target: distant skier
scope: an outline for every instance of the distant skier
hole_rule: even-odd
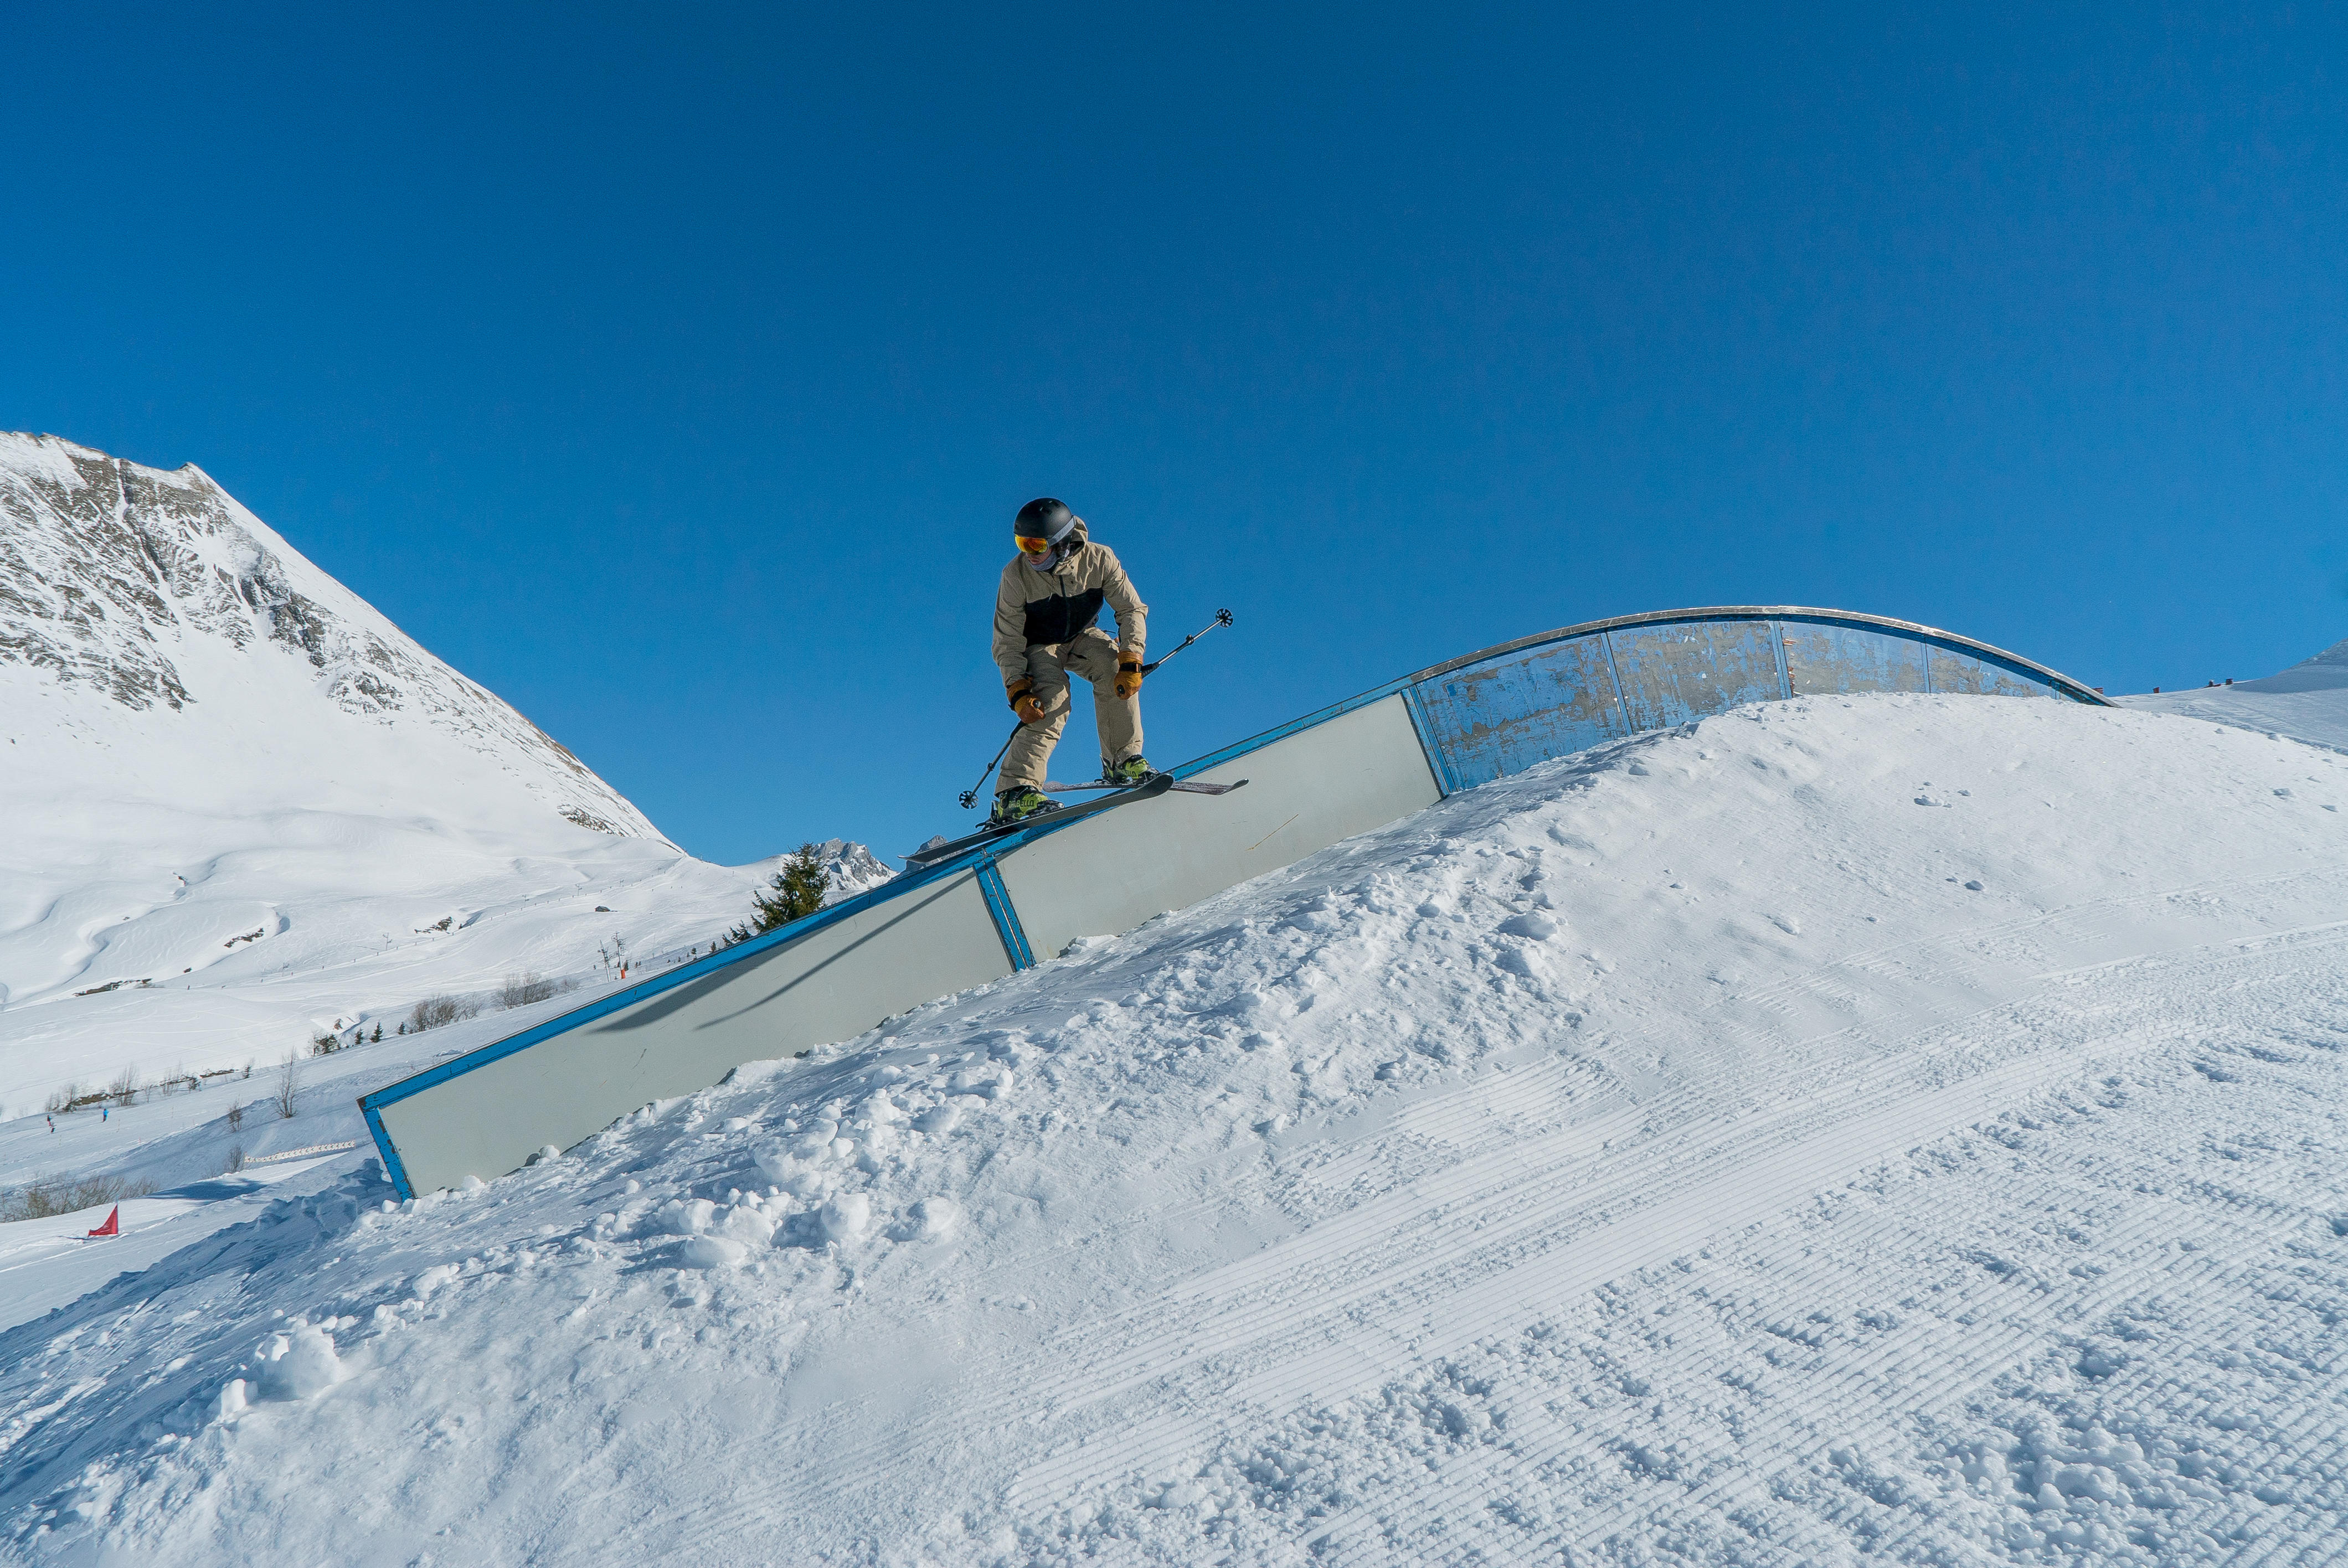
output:
[[[1004,758],[991,824],[1012,823],[1056,807],[1040,785],[1071,707],[1068,677],[1071,671],[1092,685],[1105,783],[1138,784],[1152,772],[1144,755],[1138,695],[1143,678],[1147,609],[1112,550],[1089,539],[1086,524],[1057,498],[1033,499],[1018,512],[1014,531],[1019,552],[1000,576],[992,647],[1011,705],[1023,723]],[[1093,626],[1105,602],[1113,610],[1119,633],[1115,640]]]

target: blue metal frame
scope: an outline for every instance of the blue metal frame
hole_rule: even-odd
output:
[[[1977,659],[2049,689],[2053,693],[2088,705],[2118,706],[2070,677],[2020,656],[1954,633],[1851,613],[1810,610],[1787,612],[1783,619],[1787,623],[1857,626],[1868,630],[1889,630],[1929,650],[1933,649]],[[1921,694],[1934,694],[1929,652],[1921,661]]]
[[[1422,694],[1418,685],[1406,686],[1401,692],[1423,755],[1437,784],[1439,794],[1447,798],[1465,787],[1447,753],[1436,736],[1431,720],[1425,711]]]
[[[1768,622],[1769,642],[1780,688],[1780,700],[1790,700],[1792,696],[1789,670],[1785,652],[1784,622],[1773,617]]]
[[[977,882],[988,912],[993,919],[1007,957],[1015,971],[1035,968],[1035,961],[996,861],[991,857],[982,862],[977,870]]]
[[[1403,677],[1309,713],[1298,719],[1226,747],[1171,770],[1178,779],[1186,778],[1261,749],[1276,741],[1323,723],[1413,687],[1416,677]]]
[[[361,1097],[358,1102],[389,1175],[403,1197],[415,1196],[377,1112],[449,1080],[490,1064],[549,1039],[815,933],[859,913],[969,869],[966,859],[909,874],[786,926],[610,994],[524,1031],[474,1050]]]
[[[1616,629],[1692,621],[1776,620],[1845,626],[1888,632],[1984,659],[2083,704],[2106,706],[2117,705],[2071,677],[2012,652],[1944,630],[1887,617],[1816,607],[1792,606],[1727,606],[1641,613],[1587,622],[1531,635],[1499,644],[1414,672],[1405,682],[1421,684],[1446,674],[1499,656]]]
[[[1597,635],[1624,733],[1634,733],[1612,646],[1613,630],[1682,622],[1754,620],[1766,621],[1782,695],[1791,695],[1782,629],[1788,623],[1810,623],[1881,630],[1927,646],[1921,661],[1924,689],[1931,691],[1930,647],[1980,659],[2073,700],[2092,705],[2116,706],[2075,680],[2003,650],[1934,628],[1862,613],[1790,606],[1735,606],[1654,612],[1582,623],[1505,642],[1391,681],[1176,767],[1174,776],[1186,779],[1399,692],[1439,793],[1448,796],[1463,788],[1462,774],[1441,744],[1423,707],[1420,690],[1446,675],[1505,655]],[[1036,965],[997,863],[998,856],[1088,818],[1056,824],[1047,818],[918,872],[911,872],[795,923],[613,993],[503,1040],[495,1041],[361,1097],[359,1103],[388,1177],[404,1197],[416,1195],[379,1114],[382,1109],[567,1031],[799,939],[841,920],[949,877],[972,872],[1015,972]]]
[[[1631,719],[1617,665],[1612,639],[1607,630],[1602,630],[1597,634],[1605,657],[1606,667],[1617,706],[1618,716],[1626,735],[1638,733]],[[1572,639],[1561,637],[1555,640],[1561,641]]]
[[[362,1098],[363,1115],[387,1177],[401,1198],[413,1198],[415,1194],[395,1146],[383,1126],[376,1108]]]

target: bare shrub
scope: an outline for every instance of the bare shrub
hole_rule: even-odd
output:
[[[499,1007],[511,1009],[550,999],[557,993],[556,984],[533,971],[508,976],[498,995]]]
[[[69,1111],[82,1093],[78,1082],[70,1082],[62,1088],[52,1091],[45,1103],[45,1111],[53,1114]]]
[[[0,1223],[57,1216],[151,1194],[158,1189],[153,1179],[99,1175],[75,1179],[58,1177],[37,1179],[23,1186],[0,1188]]]
[[[136,1069],[127,1066],[105,1092],[116,1102],[118,1106],[129,1106],[136,1101],[139,1087]]]
[[[295,1115],[294,1104],[299,1086],[299,1057],[290,1051],[283,1064],[278,1086],[273,1098],[280,1119],[290,1119]]]
[[[479,1004],[471,999],[451,996],[439,996],[417,1003],[408,1020],[412,1030],[428,1030],[475,1017],[479,1010]]]
[[[241,1105],[232,1106],[226,1115],[227,1126],[233,1132],[241,1129],[244,1108]]]
[[[226,1159],[222,1173],[232,1173],[239,1172],[243,1168],[245,1162],[245,1154],[241,1144],[232,1146]]]

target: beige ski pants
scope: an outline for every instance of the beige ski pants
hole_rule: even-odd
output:
[[[1142,753],[1142,733],[1138,694],[1121,701],[1114,692],[1118,651],[1115,640],[1097,629],[1087,629],[1067,643],[1032,645],[1025,651],[1032,692],[1045,712],[1041,723],[1023,723],[1005,755],[997,784],[998,792],[1045,783],[1049,758],[1064,730],[1072,705],[1068,677],[1071,672],[1091,683],[1098,738],[1105,764],[1125,760]]]

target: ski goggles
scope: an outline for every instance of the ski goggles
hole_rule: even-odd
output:
[[[1016,545],[1024,554],[1039,559],[1047,554],[1054,548],[1053,541],[1038,537],[1020,535],[1015,537]]]

